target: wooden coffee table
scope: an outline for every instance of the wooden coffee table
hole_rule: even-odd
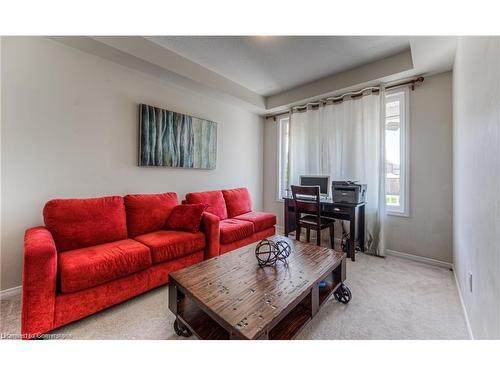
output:
[[[333,293],[338,302],[348,303],[351,298],[351,292],[343,283],[346,277],[346,256],[341,252],[307,243],[300,242],[281,236],[274,236],[269,239],[284,239],[292,245],[292,252],[286,264],[280,263],[275,267],[259,268],[255,255],[256,243],[183,269],[170,274],[169,295],[169,309],[177,316],[173,327],[178,335],[187,337],[194,333],[199,339],[293,339],[316,314],[321,307]]]

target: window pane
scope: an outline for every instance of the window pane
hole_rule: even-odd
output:
[[[399,116],[400,114],[400,109],[399,100],[391,100],[393,101],[388,101],[386,104],[386,115],[387,117],[394,116]]]
[[[401,131],[400,127],[401,119],[401,100],[394,98],[395,99],[389,98],[386,102],[385,144],[386,146],[386,179],[385,183],[386,191],[386,203],[389,209],[400,208],[401,180]]]
[[[284,184],[284,188],[288,190],[289,182],[289,165],[288,160],[289,162],[289,119],[286,119],[286,121],[284,121],[285,134],[284,135],[284,150],[285,148],[284,157],[284,179],[283,177]]]

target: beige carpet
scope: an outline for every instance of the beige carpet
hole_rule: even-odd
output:
[[[394,257],[379,258],[359,253],[356,262],[347,261],[347,284],[352,291],[353,299],[347,306],[335,301],[332,297],[300,334],[299,339],[469,339],[452,271]],[[52,332],[61,338],[76,339],[178,339],[173,330],[174,317],[168,309],[167,287],[162,287]],[[8,334],[18,334],[20,330],[20,296],[1,302],[1,325],[0,330],[3,338],[8,338]]]

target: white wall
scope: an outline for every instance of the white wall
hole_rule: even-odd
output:
[[[451,72],[426,77],[423,85],[410,92],[410,208],[409,217],[401,217],[388,215],[386,230],[386,247],[392,250],[451,263],[452,259],[452,104],[451,88],[452,78]]]
[[[500,135],[500,37],[466,37],[459,40],[454,69],[453,90],[454,123],[453,128],[453,176],[454,182],[453,249],[454,267],[474,338],[481,339],[500,339]],[[468,278],[469,272],[473,279],[471,292]]]
[[[387,245],[388,249],[448,262],[452,260],[452,118],[451,95],[451,72],[426,77],[423,85],[410,92],[410,134],[411,138],[410,217],[389,217],[387,228]],[[277,167],[277,136],[275,122],[270,119],[265,122],[264,137],[264,209],[278,214],[278,224],[283,225],[283,205],[276,201]],[[336,237],[340,236],[341,231],[339,226],[336,230]]]
[[[26,228],[42,224],[42,207],[47,200],[57,197],[86,197],[117,194],[176,191],[181,198],[190,191],[246,186],[250,189],[256,209],[262,209],[263,120],[258,116],[241,109],[157,80],[152,77],[41,37],[3,38],[2,39],[2,137],[1,141],[2,185],[1,290],[21,285],[23,237]],[[216,170],[198,170],[137,167],[138,141],[138,103],[146,103],[218,122],[218,157]]]

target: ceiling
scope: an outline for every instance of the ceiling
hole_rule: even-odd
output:
[[[425,76],[452,70],[458,37],[448,36],[148,36],[58,36],[51,39],[144,73],[183,88],[243,107],[253,112],[261,114],[275,113],[295,105],[327,95],[339,94],[348,90],[356,90],[366,86],[399,81],[421,75]]]
[[[267,96],[273,95],[315,80],[372,62],[398,53],[410,48],[410,38],[402,36],[153,36],[148,39],[243,86],[260,95]]]

